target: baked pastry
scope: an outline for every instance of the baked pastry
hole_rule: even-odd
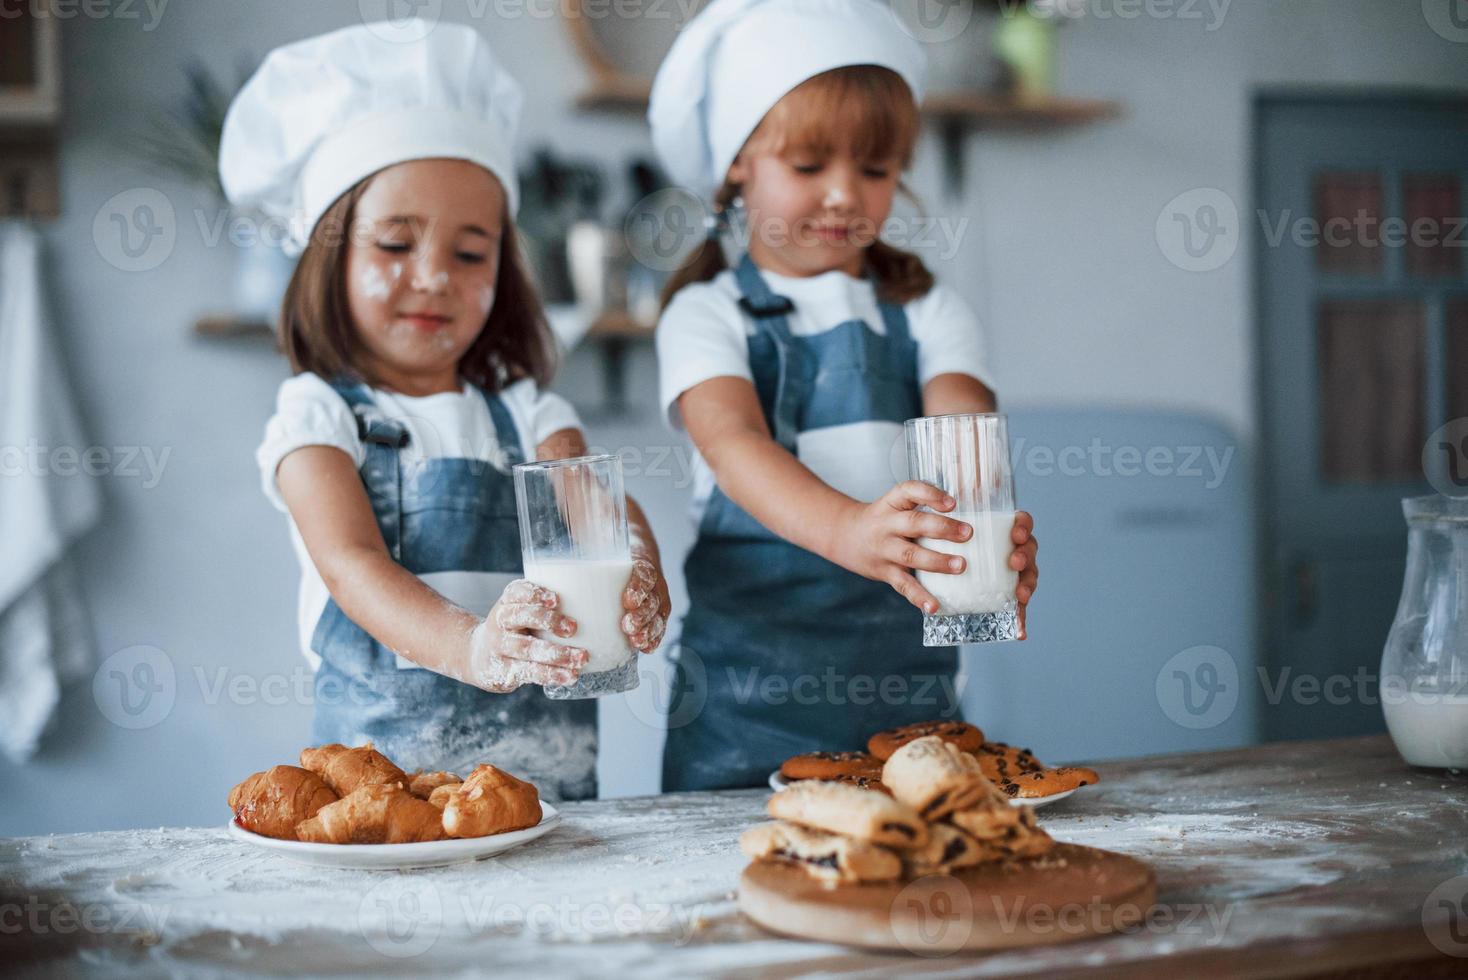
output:
[[[968,833],[981,847],[981,860],[1001,860],[1012,858],[1040,856],[1053,848],[1053,840],[1037,823],[1033,808],[1026,806],[1014,806],[1003,798],[987,800],[980,806],[951,814],[949,819],[956,826]]]
[[[409,781],[405,773],[369,743],[357,748],[349,748],[341,744],[333,743],[321,747],[303,749],[300,755],[301,766],[317,774],[340,796],[345,797],[362,786],[400,784],[406,787]]]
[[[453,773],[444,771],[428,772],[419,772],[409,775],[406,786],[410,793],[422,799],[429,799],[434,790],[439,786],[451,784],[458,784],[462,782],[462,778]]]
[[[919,812],[925,820],[936,820],[955,810],[968,808],[988,795],[990,785],[983,775],[975,757],[936,735],[929,735],[907,743],[896,750],[884,765],[882,780],[896,798]]]
[[[780,773],[786,780],[795,781],[806,779],[829,780],[845,777],[865,777],[880,781],[882,762],[866,752],[851,751],[843,752],[818,751],[795,756],[788,759],[781,765]]]
[[[928,837],[927,826],[917,812],[907,805],[881,793],[838,782],[806,780],[773,795],[767,805],[767,811],[773,817],[812,828],[897,848],[912,848],[926,844]]]
[[[904,852],[901,856],[905,877],[911,879],[933,874],[945,874],[953,870],[978,864],[984,860],[985,854],[979,843],[964,831],[944,823],[935,823],[930,826],[930,835],[928,843],[922,847]]]
[[[868,749],[871,755],[882,761],[888,760],[897,749],[910,742],[923,737],[936,736],[966,752],[976,752],[984,743],[984,733],[977,727],[958,720],[917,723],[877,733],[868,739]]]
[[[444,839],[441,811],[427,802],[414,796],[398,785],[375,784],[362,786],[342,799],[323,807],[312,817],[297,825],[296,833],[299,840],[313,843],[364,844],[422,842]]]
[[[441,811],[445,809],[451,796],[463,785],[460,781],[441,785],[434,788],[427,798],[428,802]]]
[[[481,764],[457,789],[450,793],[442,814],[443,828],[450,837],[477,837],[523,829],[537,825],[541,820],[542,812],[536,787],[488,764]]]
[[[888,881],[898,878],[902,871],[902,862],[891,851],[858,839],[809,829],[782,821],[755,824],[740,836],[740,847],[744,854],[754,860],[778,860],[796,864],[813,876],[827,881],[854,883]]]
[[[321,808],[338,800],[339,796],[316,774],[296,766],[278,765],[263,772],[255,773],[231,789],[227,801],[240,825],[246,829],[265,836],[287,840],[297,840],[295,828],[302,821],[314,816]]]

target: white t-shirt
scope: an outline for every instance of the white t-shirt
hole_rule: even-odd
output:
[[[302,573],[297,607],[300,649],[314,669],[321,660],[310,648],[313,632],[330,596],[280,495],[275,473],[282,459],[292,451],[308,445],[333,446],[347,453],[359,469],[367,456],[359,438],[355,416],[344,400],[326,381],[312,373],[302,373],[281,383],[275,413],[266,423],[264,439],[255,452],[265,495],[277,509],[287,514],[292,542]],[[466,382],[460,391],[413,397],[373,388],[374,403],[384,416],[404,424],[410,436],[403,454],[420,458],[453,457],[486,460],[503,469],[504,461],[492,417],[482,395]],[[528,455],[549,436],[566,428],[581,428],[575,409],[562,397],[539,390],[532,379],[512,384],[500,393]],[[466,609],[485,615],[505,585],[516,576],[507,573],[439,572],[420,576],[426,583]],[[417,669],[413,663],[399,657],[399,667]]]
[[[737,305],[741,294],[733,270],[725,270],[708,282],[689,285],[678,292],[662,316],[656,334],[662,407],[673,429],[685,430],[676,402],[681,394],[709,379],[726,375],[752,380],[746,339],[757,331],[756,322]],[[801,432],[797,438],[797,456],[829,485],[857,499],[874,500],[906,477],[906,456],[901,423],[882,421],[865,421]],[[944,373],[959,373],[975,377],[993,390],[982,330],[974,312],[955,291],[936,284],[928,293],[904,306],[911,335],[917,346],[918,384]],[[796,308],[787,317],[792,336],[810,336],[823,333],[846,321],[859,318],[878,334],[886,334],[872,282],[836,270],[811,277],[791,277],[761,270],[772,292],[789,298]],[[695,449],[692,453],[694,492],[692,511],[696,524],[702,516],[715,483],[712,472]]]

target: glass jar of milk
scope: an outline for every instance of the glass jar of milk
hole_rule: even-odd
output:
[[[558,609],[577,622],[577,631],[568,638],[541,632],[542,638],[588,651],[589,658],[573,685],[546,685],[546,696],[556,699],[588,698],[630,690],[638,685],[636,655],[620,625],[624,612],[621,599],[632,574],[621,457],[613,454],[520,464],[513,468],[525,578],[559,595]]]
[[[1468,769],[1468,500],[1436,495],[1403,499],[1403,510],[1409,526],[1407,563],[1402,594],[1384,650],[1381,669],[1380,695],[1388,729],[1401,755],[1410,765],[1433,768]]]
[[[973,534],[963,542],[923,538],[918,543],[931,550],[963,557],[965,569],[957,574],[916,570],[916,579],[941,603],[937,613],[923,616],[924,646],[941,646],[1017,639],[1018,632],[1017,573],[1008,563],[1014,548],[1011,537],[1016,507],[1006,417],[996,412],[916,418],[904,423],[910,478],[935,486],[956,500],[955,509],[944,515],[972,526]]]

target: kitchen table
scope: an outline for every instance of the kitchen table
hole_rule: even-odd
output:
[[[1009,952],[929,958],[875,953],[778,937],[741,918],[735,903],[741,830],[763,817],[764,790],[680,794],[566,804],[563,825],[537,842],[478,863],[415,871],[342,871],[298,865],[229,837],[223,827],[150,829],[0,840],[0,958],[6,973],[128,975],[186,972],[310,975],[389,971],[418,976],[493,970],[507,976],[685,977],[698,974],[791,976],[806,973],[1086,976],[1304,976],[1357,967],[1397,976],[1462,975],[1468,963],[1468,779],[1407,768],[1385,737],[1365,737],[1095,763],[1104,781],[1039,812],[1043,825],[1058,839],[1120,851],[1150,861],[1158,875],[1158,906],[1138,927],[1124,934]]]

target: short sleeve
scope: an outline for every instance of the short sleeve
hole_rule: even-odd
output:
[[[713,283],[699,283],[685,287],[677,293],[662,315],[656,333],[656,344],[659,374],[660,404],[671,427],[677,431],[684,428],[677,406],[678,398],[692,387],[716,377],[730,376],[753,380],[749,364],[745,320],[735,300]]]
[[[275,413],[266,423],[264,439],[255,452],[260,471],[263,490],[268,500],[281,512],[288,511],[277,484],[276,473],[279,463],[290,453],[309,444],[336,447],[347,453],[359,468],[364,462],[365,454],[358,435],[355,416],[343,398],[319,376],[304,372],[283,382],[278,390]]]
[[[533,379],[523,379],[505,388],[502,396],[521,428],[521,435],[529,441],[531,452],[554,433],[570,428],[581,429],[581,421],[575,408],[567,399],[558,394],[540,389]]]
[[[908,305],[907,309],[914,338],[918,345],[919,378],[921,385],[943,373],[960,373],[976,378],[992,391],[995,387],[983,330],[977,316],[967,302],[953,289],[936,284],[926,295]]]

